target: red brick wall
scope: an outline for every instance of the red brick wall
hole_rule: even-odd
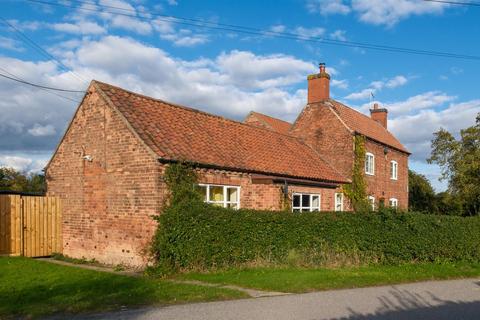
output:
[[[290,132],[293,135],[300,138],[315,149],[326,161],[334,166],[340,173],[349,178],[352,172],[354,152],[353,136],[335,114],[330,110],[328,106],[323,103],[321,104],[311,104],[306,106],[294,124]]]
[[[143,265],[146,261],[143,251],[155,231],[156,224],[151,217],[159,213],[165,187],[160,181],[161,166],[156,159],[128,128],[119,114],[105,103],[93,88],[80,107],[63,141],[60,145],[47,170],[48,194],[60,196],[64,200],[63,225],[63,236],[64,254],[72,257],[93,259],[109,264]],[[90,155],[94,161],[83,160],[82,155]]]
[[[207,184],[241,186],[240,197],[240,204],[241,208],[247,208],[263,210],[282,210],[282,201],[283,197],[281,184],[264,184],[252,183],[251,175],[247,173],[242,173],[219,170],[199,170],[199,182]],[[303,193],[320,194],[322,211],[334,211],[334,192],[341,192],[338,190],[326,188],[290,185],[288,186],[290,200],[289,201],[291,206],[291,195],[296,192]],[[345,208],[348,207],[345,199]]]
[[[404,153],[388,148],[388,152],[384,154],[384,146],[368,139],[365,144],[366,151],[375,155],[375,167],[374,176],[369,175],[365,175],[368,185],[368,193],[374,196],[378,207],[378,203],[381,198],[385,198],[385,205],[388,206],[388,202],[390,198],[394,198],[398,199],[399,208],[408,209],[408,156]],[[398,165],[398,179],[393,181],[390,177],[390,161],[397,161]]]

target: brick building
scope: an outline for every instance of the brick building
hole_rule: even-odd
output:
[[[63,229],[64,254],[74,257],[94,258],[103,263],[135,265],[143,265],[147,262],[145,250],[157,227],[152,217],[160,213],[167,191],[162,178],[166,166],[176,161],[185,160],[195,163],[200,177],[200,185],[206,201],[222,206],[236,208],[283,209],[287,203],[292,211],[316,211],[347,210],[349,206],[341,191],[342,185],[349,183],[353,162],[353,135],[360,134],[367,138],[366,147],[368,155],[366,166],[369,193],[376,205],[380,202],[406,208],[408,201],[408,152],[387,130],[387,110],[376,107],[372,109],[372,119],[329,98],[329,76],[321,65],[320,74],[309,76],[308,104],[293,124],[252,111],[242,123],[141,95],[97,81],[92,82],[46,170],[48,193],[64,198]]]

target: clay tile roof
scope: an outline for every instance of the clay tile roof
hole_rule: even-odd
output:
[[[320,155],[311,148],[296,138],[273,131],[246,124],[185,107],[173,104],[124,90],[101,82],[95,81],[96,86],[125,118],[133,129],[148,146],[161,158],[168,160],[185,160],[200,164],[260,173],[265,173],[288,177],[295,177],[321,181],[342,182],[349,182],[344,177],[322,159]]]
[[[334,100],[330,100],[333,106],[333,109],[347,126],[351,130],[359,133],[367,137],[406,153],[410,152],[395,138],[396,137],[380,124],[369,117],[351,108],[346,106],[339,102]]]
[[[291,123],[260,113],[252,111],[251,111],[247,117],[244,122],[249,123],[247,120],[250,117],[254,117],[263,123],[265,127],[283,134],[288,134],[289,131],[292,125]],[[253,121],[252,124],[254,124]]]

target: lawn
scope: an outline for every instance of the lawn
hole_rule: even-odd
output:
[[[34,317],[56,313],[64,314],[95,311],[119,309],[123,306],[128,307],[134,307],[142,305],[163,304],[227,299],[245,297],[243,293],[226,289],[173,283],[169,281],[142,277],[137,278],[58,265],[26,258],[18,258],[0,257],[0,319],[19,316]]]
[[[263,290],[286,292],[307,292],[319,290],[362,287],[409,282],[470,277],[480,276],[480,264],[470,264],[466,263],[448,264],[423,263],[421,264],[407,264],[399,266],[371,266],[359,267],[306,269],[298,268],[267,268],[237,269],[208,273],[189,273],[178,276],[178,278],[224,284],[230,284]]]

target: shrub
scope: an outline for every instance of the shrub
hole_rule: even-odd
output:
[[[409,262],[453,261],[480,261],[480,217],[464,218],[460,217],[388,212],[358,214],[350,213],[298,213],[263,211],[243,209],[235,210],[217,207],[197,201],[190,202],[183,202],[167,207],[159,217],[160,227],[153,246],[158,265],[167,270],[202,270],[256,264],[321,266],[332,265],[381,263],[386,264],[395,264]]]

